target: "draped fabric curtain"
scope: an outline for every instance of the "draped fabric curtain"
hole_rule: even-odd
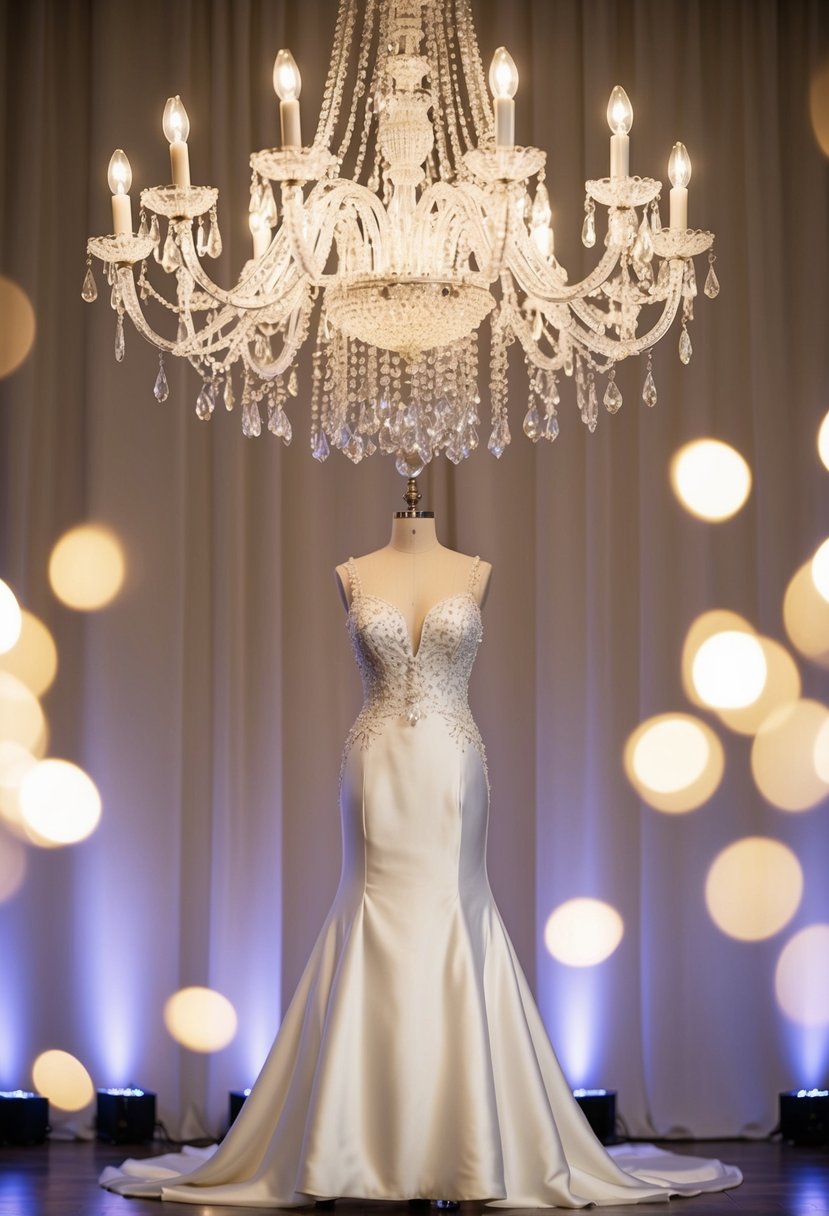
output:
[[[0,6],[2,187],[0,191],[0,273],[28,293],[37,323],[30,356],[0,382],[0,575],[53,632],[61,660],[46,702],[50,754],[75,760],[97,781],[105,808],[98,832],[74,848],[29,851],[25,885],[0,908],[0,1088],[28,1087],[33,1057],[50,1046],[73,1052],[101,1086],[135,1082],[158,1091],[162,1115],[174,1124],[189,1106],[219,1129],[229,1090],[252,1083],[336,888],[340,861],[337,792],[341,745],[361,699],[333,580],[334,564],[384,544],[405,484],[379,455],[356,468],[336,453],[321,467],[308,454],[309,358],[300,361],[293,444],[243,438],[237,413],[199,422],[194,372],[168,365],[170,400],[153,400],[157,355],[128,327],[126,361],[116,364],[106,288],[91,309],[80,300],[86,236],[110,229],[106,166],[114,147],[128,151],[137,188],[168,180],[161,109],[178,92],[188,106],[192,180],[219,186],[224,249],[215,274],[226,284],[248,255],[248,154],[279,139],[270,72],[276,49],[289,45],[302,71],[305,142],[316,120],[337,11],[333,0],[32,0]],[[580,246],[584,180],[608,172],[607,96],[621,82],[634,102],[630,171],[665,179],[668,151],[681,138],[691,153],[690,223],[716,231],[721,297],[696,301],[691,364],[679,365],[676,330],[653,352],[658,406],[641,405],[642,365],[619,368],[624,407],[589,436],[564,385],[557,443],[531,445],[521,434],[526,378],[515,348],[510,361],[513,442],[499,462],[482,448],[458,469],[436,462],[420,485],[444,543],[491,560],[495,567],[471,701],[488,748],[492,790],[489,867],[497,900],[572,1084],[615,1087],[628,1129],[634,1134],[763,1134],[773,1127],[778,1090],[827,1080],[827,1029],[802,1030],[778,1008],[773,978],[781,948],[800,927],[829,922],[824,872],[829,836],[827,805],[789,815],[764,800],[751,778],[750,742],[709,718],[725,746],[725,777],[710,801],[689,815],[663,815],[642,804],[625,779],[621,756],[627,736],[649,715],[689,708],[679,674],[686,629],[703,610],[728,607],[784,643],[782,603],[788,580],[829,531],[829,475],[816,458],[815,434],[829,403],[827,344],[829,175],[810,118],[810,86],[829,54],[829,12],[819,0],[472,0],[484,59],[505,43],[518,64],[517,141],[546,149],[558,256],[575,281],[596,258]],[[804,869],[804,895],[792,921],[767,941],[737,942],[714,925],[703,898],[708,866],[725,845],[748,836],[769,836],[791,846]],[[68,527],[91,519],[111,527],[125,547],[127,578],[118,599],[100,613],[78,614],[58,603],[46,577],[51,546]],[[749,503],[728,523],[706,525],[683,511],[669,489],[668,462],[681,443],[708,435],[734,444],[755,478]],[[619,911],[625,933],[608,961],[585,969],[555,962],[543,944],[546,919],[564,900],[599,898]],[[216,988],[233,1002],[240,1024],[232,1045],[212,1057],[181,1050],[163,1028],[165,998],[191,983]],[[805,696],[829,701],[826,671],[797,656]]]

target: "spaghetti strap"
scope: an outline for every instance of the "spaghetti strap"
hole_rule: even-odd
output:
[[[470,570],[468,582],[468,594],[475,596],[477,586],[480,564],[480,557],[476,555],[474,559]]]
[[[353,557],[349,557],[346,563],[347,572],[348,570],[352,604],[354,600],[362,597],[362,587],[355,560]]]

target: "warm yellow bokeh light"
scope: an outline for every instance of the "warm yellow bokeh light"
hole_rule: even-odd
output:
[[[821,460],[825,467],[829,470],[829,412],[827,412],[818,430],[817,443],[818,453]]]
[[[829,667],[829,604],[818,591],[813,580],[811,560],[799,568],[789,583],[784,597],[783,612],[786,630],[793,645],[810,660]]]
[[[16,742],[36,754],[40,754],[45,745],[46,725],[44,714],[38,700],[22,681],[8,672],[0,671],[0,740]]]
[[[0,903],[7,901],[15,895],[22,885],[25,878],[27,866],[27,855],[24,846],[0,827]]]
[[[822,779],[815,766],[816,745],[829,718],[829,710],[819,702],[802,699],[774,710],[757,733],[752,744],[751,767],[755,782],[762,796],[779,809],[789,811],[807,810],[823,800],[829,793],[829,783]]]
[[[52,847],[75,843],[88,837],[97,827],[101,814],[100,794],[91,778],[74,763],[58,759],[47,759],[39,762],[27,772],[21,784],[19,797],[22,816],[33,843],[47,847]]]
[[[829,1027],[829,924],[815,924],[801,930],[792,937],[781,952],[775,972],[775,991],[780,1008],[793,1022],[806,1027]]]
[[[24,747],[18,743],[3,739],[0,743],[0,817],[5,827],[18,837],[25,840],[29,839],[22,813],[19,795],[22,782],[28,771],[37,763],[37,759]]]
[[[815,770],[819,778],[829,786],[829,716],[816,734],[813,752],[813,761]]]
[[[235,1036],[237,1025],[237,1015],[231,1002],[223,994],[205,987],[195,986],[179,990],[166,1001],[164,1009],[164,1019],[168,1032],[177,1042],[191,1050],[204,1053],[216,1052],[227,1046]]]
[[[740,453],[729,444],[713,439],[700,439],[687,444],[678,451],[673,458],[670,471],[671,483],[678,500],[692,514],[709,522],[718,522],[731,517],[743,506],[750,492],[752,479],[749,466]]]
[[[811,566],[812,578],[816,588],[823,599],[829,602],[829,538],[820,545],[812,559]]]
[[[21,631],[21,611],[16,597],[11,589],[4,581],[0,579],[0,655],[4,654],[16,645]]]
[[[695,704],[703,707],[704,703],[697,692],[693,680],[693,664],[700,647],[710,638],[722,632],[743,632],[756,637],[756,630],[744,617],[733,611],[722,609],[713,609],[703,613],[695,619],[689,628],[684,641],[681,659],[681,673],[683,688],[687,697]]]
[[[53,1105],[64,1111],[77,1111],[83,1109],[92,1101],[95,1092],[90,1075],[79,1060],[65,1051],[53,1049],[44,1052],[35,1059],[32,1071],[34,1087],[38,1093],[48,1098]]]
[[[816,141],[824,154],[829,158],[829,60],[827,60],[815,72],[810,83],[809,97],[811,122]]]
[[[627,776],[641,798],[656,810],[668,813],[683,813],[697,808],[710,798],[720,782],[724,768],[724,752],[719,739],[707,724],[689,714],[671,713],[656,716],[646,720],[631,734],[625,746],[623,760]]]
[[[731,729],[742,734],[754,734],[775,708],[799,699],[801,691],[801,680],[798,668],[788,651],[778,641],[758,635],[757,641],[762,648],[765,659],[767,675],[761,694],[752,704],[741,708],[721,709],[717,711],[721,720]]]
[[[766,678],[766,661],[762,646],[756,636],[745,632],[730,630],[714,634],[699,647],[692,663],[692,680],[698,696],[705,705],[717,709],[743,708],[755,702],[762,693]]]
[[[0,655],[0,670],[8,671],[22,681],[37,697],[41,697],[53,683],[57,670],[57,649],[50,630],[33,614],[23,609],[21,616],[21,630],[16,643],[5,653]]]
[[[723,849],[714,860],[708,872],[705,888],[706,905],[715,924],[727,935],[745,941],[763,940],[780,931],[792,918],[799,907],[803,891],[803,874],[799,861],[791,849],[779,841],[764,837],[746,837]]]
[[[77,610],[90,611],[102,608],[114,599],[123,584],[125,566],[122,546],[112,530],[96,525],[88,524],[71,529],[60,538],[53,548],[49,563],[49,579],[55,595],[66,605]]]
[[[33,344],[35,335],[35,314],[28,296],[16,283],[4,275],[0,275],[0,360],[0,377],[5,377],[17,369],[27,356]]]
[[[544,934],[545,945],[552,957],[568,966],[587,967],[596,965],[604,961],[615,951],[622,939],[624,931],[623,920],[617,910],[605,902],[591,898],[574,898],[562,904],[552,912],[546,923]]]

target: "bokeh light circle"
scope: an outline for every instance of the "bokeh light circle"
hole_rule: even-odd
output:
[[[194,986],[179,990],[166,1001],[164,1009],[164,1021],[170,1035],[183,1046],[193,1051],[204,1053],[216,1052],[227,1046],[235,1036],[237,1025],[237,1014],[232,1004],[222,993],[206,987]]]
[[[41,697],[48,689],[55,679],[58,664],[57,649],[51,631],[32,613],[22,609],[21,616],[21,629],[16,643],[5,653],[0,655],[0,670],[9,672],[23,682],[36,697]]]
[[[705,885],[706,906],[715,924],[727,935],[743,941],[763,940],[780,931],[792,918],[799,907],[803,891],[803,874],[799,861],[791,849],[778,840],[758,836],[743,838],[728,846],[719,853],[710,866]]]
[[[686,444],[672,458],[670,474],[672,487],[679,501],[691,514],[710,522],[718,522],[731,517],[743,506],[750,492],[752,480],[749,466],[739,452],[730,445],[718,440],[705,438]]]
[[[69,530],[54,545],[49,562],[49,580],[55,594],[66,606],[83,611],[93,611],[104,607],[112,601],[121,589],[124,579],[125,565],[122,547],[119,540],[111,530],[94,524],[85,524]]]
[[[823,419],[818,431],[817,442],[818,454],[824,466],[829,470],[829,411]]]
[[[762,725],[753,740],[751,755],[751,769],[757,787],[765,799],[781,810],[797,812],[809,809],[829,795],[829,784],[820,775],[815,764],[816,746],[829,717],[829,710],[822,704],[813,700],[802,699],[777,708]]]
[[[37,759],[22,745],[10,740],[0,740],[0,818],[7,829],[14,835],[25,840],[29,839],[22,813],[19,796],[22,782],[29,770],[36,765]]]
[[[799,1025],[812,1028],[829,1026],[829,924],[814,924],[799,931],[787,942],[779,957],[775,972],[775,990],[778,1004],[787,1017]]]
[[[35,754],[41,754],[45,746],[46,732],[46,722],[40,702],[23,682],[9,672],[0,670],[0,740],[16,742]]]
[[[799,568],[790,581],[784,596],[783,613],[786,630],[793,645],[804,655],[814,662],[829,667],[829,604],[817,590],[812,575],[812,564],[809,560]]]
[[[823,599],[829,602],[829,538],[821,544],[812,558],[811,567],[812,578],[816,588]]]
[[[724,767],[724,753],[720,741],[708,725],[694,716],[682,713],[668,713],[647,719],[631,734],[625,746],[623,760],[627,776],[641,798],[655,809],[668,813],[683,813],[695,809],[709,799],[720,783]]]
[[[719,717],[730,729],[742,734],[750,735],[755,733],[774,710],[780,706],[798,700],[801,692],[801,677],[797,665],[785,647],[773,639],[758,635],[757,642],[762,648],[766,664],[766,681],[758,698],[749,705],[741,708],[721,708],[717,710]]]
[[[27,868],[27,854],[23,845],[6,831],[0,828],[0,903],[7,901],[14,896],[23,884]]]
[[[11,588],[0,578],[0,655],[4,654],[12,648],[18,641],[21,629],[21,611],[16,597]]]
[[[20,786],[20,803],[22,815],[32,842],[47,847],[76,843],[88,837],[98,825],[101,814],[101,799],[95,783],[81,768],[70,762],[58,759],[47,759],[39,762],[27,772]]]
[[[546,948],[553,958],[566,965],[576,967],[590,967],[605,961],[617,948],[623,938],[624,928],[622,917],[615,908],[605,902],[592,898],[582,897],[568,900],[557,907],[550,915],[545,925],[544,938]]]
[[[814,73],[811,79],[809,93],[810,115],[815,138],[824,155],[829,157],[829,60],[826,60]]]
[[[813,753],[813,760],[815,771],[820,779],[829,786],[829,716],[820,727],[815,737]]]
[[[0,378],[10,375],[23,363],[34,342],[36,326],[34,310],[27,294],[19,285],[4,275],[0,275],[0,317],[3,321],[0,325]]]
[[[32,1073],[35,1091],[49,1099],[50,1103],[64,1111],[79,1111],[91,1103],[95,1092],[91,1078],[83,1064],[71,1054],[61,1050],[51,1049],[38,1056],[33,1065]]]
[[[765,655],[757,637],[743,631],[730,630],[717,633],[707,639],[698,649],[692,664],[692,678],[695,690],[704,704],[715,709],[730,709],[743,708],[755,702],[762,693],[767,673]]]
[[[743,616],[730,610],[722,609],[712,609],[701,614],[693,621],[688,630],[684,641],[681,659],[681,676],[685,695],[695,704],[701,706],[705,705],[696,690],[693,679],[693,664],[699,650],[706,641],[717,634],[724,632],[743,632],[756,637],[756,630]]]

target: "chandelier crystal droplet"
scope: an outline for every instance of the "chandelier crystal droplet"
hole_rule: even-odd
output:
[[[288,445],[293,432],[286,405],[310,400],[311,455],[322,463],[336,447],[355,464],[377,451],[392,458],[401,475],[414,476],[439,454],[458,464],[482,443],[498,458],[510,444],[507,373],[510,350],[521,351],[530,388],[521,429],[532,443],[559,434],[559,376],[574,381],[576,407],[591,433],[599,422],[599,396],[610,414],[623,404],[615,369],[627,357],[648,353],[643,402],[656,404],[650,353],[682,311],[679,356],[688,363],[696,284],[692,258],[712,249],[713,234],[686,228],[691,157],[679,142],[671,153],[670,225],[661,226],[661,182],[629,174],[633,106],[621,85],[614,88],[609,102],[610,174],[587,182],[581,242],[604,249],[590,274],[573,284],[555,257],[554,210],[545,181],[545,152],[513,143],[520,72],[505,46],[496,49],[487,81],[467,0],[340,0],[330,62],[316,134],[309,147],[301,144],[300,71],[289,50],[279,50],[274,67],[282,145],[252,154],[249,220],[253,249],[232,289],[222,289],[210,278],[204,260],[222,257],[215,188],[190,184],[189,119],[179,96],[168,100],[162,126],[170,144],[171,184],[142,190],[139,230],[132,234],[130,162],[120,148],[109,163],[114,235],[89,239],[82,296],[90,302],[97,297],[90,256],[104,261],[116,309],[116,359],[125,358],[124,314],[163,352],[153,394],[163,402],[169,391],[163,355],[185,358],[200,375],[195,414],[208,422],[219,400],[231,411],[240,392],[242,433],[259,437],[265,408],[268,431]],[[298,380],[295,364],[301,347],[314,340],[311,385]],[[152,329],[142,310],[148,299],[171,317],[167,333]],[[720,289],[711,252],[704,294],[713,299]],[[148,271],[159,265],[169,289],[152,287]],[[480,350],[488,350],[489,372],[480,367]],[[601,226],[596,206],[608,210]]]

